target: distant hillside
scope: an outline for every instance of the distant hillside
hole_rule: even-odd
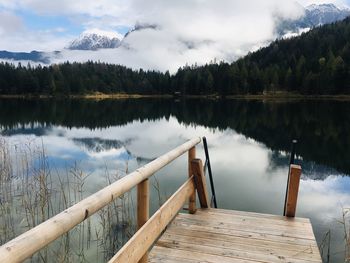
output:
[[[235,95],[272,93],[279,92],[298,93],[307,95],[318,94],[323,95],[350,94],[350,17],[342,21],[318,27],[298,37],[289,39],[277,40],[270,45],[246,56],[231,64],[226,63],[212,64],[199,67],[195,66],[186,66],[180,69],[173,77],[168,72],[164,73],[152,71],[132,70],[122,66],[91,62],[85,63],[67,63],[45,67],[16,67],[7,63],[0,63],[0,93],[5,94],[28,94],[26,93],[61,95],[96,92],[113,93],[168,94],[179,92],[184,95],[202,95],[215,94],[223,96]]]
[[[214,64],[196,68],[187,67],[180,69],[173,79],[177,89],[181,89],[183,93],[191,94],[206,93],[217,93],[221,95],[273,93],[279,91],[307,94],[350,94],[350,17],[342,21],[318,27],[298,37],[288,39],[276,40],[268,46],[246,56],[231,64],[223,63],[218,65]]]
[[[34,51],[29,52],[31,53],[25,52],[10,52],[3,50],[4,51],[0,51],[0,59],[8,60],[21,61],[28,61],[45,63],[49,63],[49,59],[45,54],[44,52]]]
[[[254,78],[253,74],[259,76],[264,91],[272,90],[273,91],[277,90],[296,91],[305,94],[329,94],[350,93],[350,18],[346,18],[345,20],[315,28],[309,32],[303,34],[299,37],[283,40],[277,40],[267,47],[253,53],[238,61],[234,65],[240,67],[244,66],[248,67],[248,78]],[[253,88],[253,83],[250,82],[249,86]]]

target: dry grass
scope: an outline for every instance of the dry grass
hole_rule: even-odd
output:
[[[86,197],[85,188],[90,175],[83,172],[77,164],[64,170],[51,169],[43,144],[38,146],[32,142],[16,145],[10,145],[5,139],[0,137],[0,245],[1,245],[42,222]],[[106,262],[129,238],[135,231],[134,219],[135,215],[133,193],[131,192],[115,200],[114,202],[80,224],[56,241],[33,256],[30,262]],[[109,184],[120,178],[121,174],[110,175],[106,168],[105,176],[106,180],[105,185]]]

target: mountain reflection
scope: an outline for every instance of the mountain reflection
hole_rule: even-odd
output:
[[[181,123],[187,125],[198,125],[210,128],[217,128],[221,130],[231,129],[255,140],[263,143],[274,151],[289,151],[291,139],[298,139],[297,153],[305,160],[330,167],[346,174],[350,174],[350,163],[345,160],[346,156],[350,156],[350,103],[338,101],[299,101],[277,102],[234,100],[202,100],[196,99],[176,101],[169,99],[106,100],[99,101],[87,100],[7,100],[0,100],[0,124],[3,136],[10,136],[16,134],[33,134],[41,136],[54,126],[96,129],[125,125],[134,121],[154,121],[162,118],[169,119],[172,115]],[[97,151],[101,148],[110,147],[119,148],[128,142],[110,141],[104,141],[88,138],[90,139],[76,139],[75,143],[82,144]]]

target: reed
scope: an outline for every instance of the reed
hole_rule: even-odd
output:
[[[344,262],[350,262],[350,208],[344,208],[343,206],[342,211],[342,219],[338,221],[338,222],[342,224],[344,233],[345,253],[344,258]]]
[[[35,141],[28,141],[24,143],[12,144],[4,137],[0,137],[0,245],[1,245],[83,199],[89,194],[86,189],[91,175],[82,170],[77,162],[65,169],[59,169],[50,166],[43,142],[39,144]],[[124,244],[135,231],[135,206],[133,198],[133,191],[125,194],[103,209],[83,222],[32,257],[30,262],[104,262],[114,255],[117,250]],[[128,168],[127,163],[123,172],[116,172],[110,173],[107,168],[104,174],[105,182],[102,187],[115,181],[124,175]]]

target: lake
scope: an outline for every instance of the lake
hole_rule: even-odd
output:
[[[303,169],[297,208],[297,216],[310,218],[312,223],[318,244],[321,244],[327,232],[331,232],[330,247],[330,262],[343,262],[346,251],[344,236],[343,210],[350,207],[350,103],[341,101],[315,100],[288,101],[181,99],[150,99],[104,100],[99,101],[67,99],[58,100],[44,99],[40,100],[4,99],[0,101],[0,120],[1,138],[13,151],[24,145],[31,147],[43,147],[46,161],[50,167],[53,177],[61,171],[71,171],[73,167],[79,167],[88,177],[84,184],[84,197],[102,188],[106,183],[106,173],[120,176],[141,166],[195,136],[206,136],[208,144],[219,208],[268,213],[281,215],[283,211],[291,141],[297,139],[297,162]],[[156,174],[156,179],[152,181],[152,204],[152,212],[183,183],[187,177],[187,164],[184,156]],[[200,144],[197,148],[197,155],[204,160],[203,148]],[[326,254],[329,245],[327,239],[324,248]],[[345,214],[346,228],[350,218]]]

